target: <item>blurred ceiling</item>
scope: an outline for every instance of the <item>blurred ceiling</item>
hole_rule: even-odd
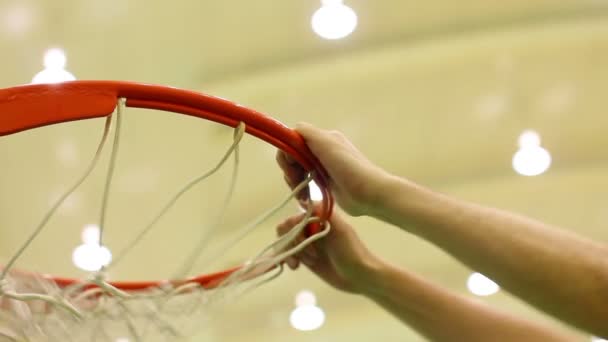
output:
[[[26,83],[42,68],[42,55],[48,47],[62,47],[68,54],[68,69],[80,79],[115,79],[172,85],[222,96],[269,114],[289,125],[305,120],[322,127],[342,130],[374,161],[393,172],[457,196],[529,214],[602,241],[608,241],[608,121],[605,91],[608,87],[608,3],[604,1],[511,1],[498,3],[474,0],[452,2],[430,1],[346,1],[359,15],[359,26],[351,36],[339,41],[322,40],[310,30],[310,16],[319,6],[319,1],[152,1],[0,0],[0,49],[3,63],[0,88]],[[301,269],[282,275],[279,279],[244,296],[216,317],[200,335],[210,341],[368,341],[373,338],[388,341],[417,341],[421,338],[366,300],[332,290]],[[228,146],[231,131],[188,118],[134,111],[125,118],[125,130],[109,221],[108,246],[120,249],[133,231],[186,180],[208,168]],[[50,127],[0,139],[0,249],[4,258],[15,249],[59,192],[73,181],[91,157],[104,124],[98,120]],[[170,274],[201,225],[208,224],[225,189],[226,175],[213,179],[167,217],[167,229],[151,235],[143,248],[112,275],[118,278],[137,279]],[[41,239],[23,259],[22,267],[66,274],[80,274],[69,261],[83,225],[96,221],[106,155],[99,172],[65,203]],[[432,246],[368,218],[351,219],[374,251],[463,294],[468,270]],[[267,209],[286,191],[273,161],[273,149],[250,138],[244,150],[238,194],[225,225],[234,227]],[[549,172],[537,177],[521,177],[510,166],[520,132],[534,128],[554,160]],[[294,295],[304,287],[314,290],[329,319],[319,331],[302,334],[287,325]],[[560,325],[501,292],[487,301],[526,316]],[[275,229],[270,227],[247,242],[226,263],[241,260],[267,242]]]

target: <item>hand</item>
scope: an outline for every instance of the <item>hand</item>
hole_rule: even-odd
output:
[[[297,269],[301,262],[327,283],[340,290],[353,293],[362,293],[370,280],[370,272],[379,261],[376,256],[371,253],[361,241],[354,230],[344,219],[340,211],[334,210],[329,222],[331,229],[328,235],[312,244],[293,257],[289,258],[286,262],[291,269]],[[287,219],[277,227],[277,233],[281,236],[287,233],[303,219],[304,213]],[[301,236],[295,241],[299,244],[305,237]]]
[[[355,216],[369,214],[381,193],[381,183],[390,175],[370,161],[340,132],[322,130],[311,125],[302,123],[296,126],[296,130],[302,135],[313,154],[317,157],[328,173],[329,177],[329,186],[336,199],[337,203],[348,213]],[[306,177],[306,171],[290,157],[280,150],[277,155],[277,161],[285,174],[285,180],[292,189]]]

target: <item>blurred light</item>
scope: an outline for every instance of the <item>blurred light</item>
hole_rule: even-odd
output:
[[[532,130],[526,130],[520,135],[518,139],[519,148],[534,147],[540,146],[540,137],[538,133]]]
[[[51,84],[63,82],[68,81],[72,81],[76,79],[74,75],[67,71],[62,69],[46,69],[36,74],[32,80],[31,84]]]
[[[77,145],[73,141],[65,140],[59,143],[57,147],[57,156],[59,160],[68,165],[76,165],[78,160],[78,152]]]
[[[64,69],[66,66],[67,58],[63,50],[57,48],[53,48],[46,51],[43,64],[45,68],[50,69]]]
[[[316,305],[316,297],[313,292],[312,292],[308,290],[302,290],[296,295],[295,302],[296,306],[315,305]]]
[[[312,305],[303,305],[295,308],[292,312],[290,316],[290,322],[293,327],[298,330],[303,331],[308,331],[315,330],[321,327],[325,320],[325,315],[322,309],[316,306]]]
[[[84,244],[89,244],[98,245],[100,240],[100,229],[98,225],[96,224],[87,224],[83,229],[81,236]]]
[[[357,15],[351,8],[343,4],[341,0],[322,0],[322,7],[317,10],[312,16],[311,23],[314,32],[323,38],[328,39],[340,39],[346,37],[354,31],[357,25]]]
[[[540,146],[541,139],[537,132],[530,130],[526,130],[519,136],[518,143],[520,148],[513,157],[512,161],[512,165],[516,172],[525,176],[534,176],[542,174],[550,167],[551,161],[551,157],[548,151]]]
[[[535,110],[544,113],[551,115],[567,114],[575,106],[577,99],[577,89],[575,85],[569,82],[562,82],[554,85],[547,89],[538,99]]]
[[[467,286],[470,292],[478,296],[488,296],[496,293],[501,289],[498,285],[490,279],[479,273],[475,272],[470,275],[467,281]]]
[[[115,342],[130,342],[130,339],[125,337],[120,337],[116,339]]]
[[[67,61],[66,55],[63,50],[54,48],[55,49],[50,49],[45,53],[44,62],[45,69],[35,75],[31,82],[33,84],[41,84],[45,83],[49,84],[58,83],[66,81],[72,81],[76,79],[74,75],[67,71],[65,68]]]
[[[513,167],[517,173],[526,176],[536,176],[542,174],[550,167],[551,161],[551,157],[548,151],[541,147],[527,147],[521,149],[515,153],[512,162]]]
[[[509,110],[510,102],[509,97],[505,94],[498,93],[496,94],[490,94],[479,98],[475,104],[475,110],[480,118],[486,120],[493,120],[497,119],[503,115]]]
[[[591,340],[591,342],[608,342],[608,340],[602,338],[596,337],[592,337]]]
[[[79,268],[91,272],[100,270],[103,266],[107,266],[111,261],[112,255],[109,249],[104,246],[100,246],[96,244],[82,244],[74,249],[72,256],[73,263]]]
[[[323,199],[323,195],[321,190],[314,180],[309,183],[309,189],[310,199],[313,201],[322,201]]]
[[[1,20],[0,21],[3,25],[6,32],[14,36],[20,36],[24,34],[31,29],[32,25],[34,21],[34,16],[32,10],[23,4],[19,4],[15,3],[15,4],[9,7],[0,9],[0,13],[2,13]]]

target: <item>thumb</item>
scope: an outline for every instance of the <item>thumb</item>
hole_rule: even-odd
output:
[[[304,139],[307,145],[313,153],[319,158],[319,154],[322,154],[324,144],[324,140],[326,139],[326,131],[322,129],[316,127],[308,123],[301,122],[296,124],[295,129]]]
[[[313,142],[318,140],[322,138],[323,134],[323,130],[314,126],[311,124],[304,122],[300,122],[295,125],[295,130],[302,135],[307,142]]]

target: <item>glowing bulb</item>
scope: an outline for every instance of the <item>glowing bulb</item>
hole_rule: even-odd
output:
[[[98,245],[100,240],[100,229],[98,225],[94,224],[89,224],[84,227],[84,228],[81,235],[83,243],[86,244]]]
[[[518,144],[520,148],[514,155],[512,161],[512,165],[515,171],[520,174],[526,176],[534,176],[542,174],[550,167],[551,161],[551,156],[547,150],[540,146],[541,142],[540,135],[536,132],[532,130],[526,130],[518,137]]]
[[[298,330],[303,331],[308,331],[315,330],[321,327],[325,320],[325,315],[322,309],[316,306],[312,305],[303,305],[295,308],[292,312],[290,316],[290,322],[293,327]]]
[[[551,161],[551,157],[548,151],[539,146],[535,147],[532,146],[523,148],[516,152],[514,156],[513,155],[512,165],[515,171],[520,174],[526,176],[536,176],[542,174],[550,167]]]
[[[321,190],[314,180],[309,183],[309,191],[310,199],[313,201],[322,201],[323,199],[323,195]]]
[[[4,24],[4,29],[13,36],[21,36],[31,29],[35,20],[33,10],[25,5],[16,2],[9,7],[4,8],[0,11],[1,15],[0,19],[0,23]]]
[[[73,250],[72,259],[73,263],[79,268],[91,272],[100,270],[103,267],[108,265],[112,259],[112,255],[110,251],[107,247],[93,244],[82,244]]]
[[[500,288],[497,284],[490,279],[479,273],[472,273],[469,277],[467,281],[467,286],[470,291],[474,294],[480,296],[488,296],[494,294],[498,292]]]
[[[328,39],[340,39],[346,37],[354,31],[357,25],[357,15],[351,8],[343,4],[341,0],[322,0],[322,6],[312,15],[311,24],[314,32],[323,38]]]
[[[48,69],[64,69],[67,62],[67,58],[63,50],[57,48],[53,48],[46,51],[44,58],[44,67]]]
[[[532,130],[526,130],[519,136],[518,140],[518,144],[520,148],[522,148],[540,146],[540,137],[538,133]]]
[[[295,301],[296,306],[316,305],[316,297],[313,292],[306,290],[304,290],[299,292],[296,296]]]
[[[74,75],[67,71],[65,68],[67,61],[66,55],[63,50],[54,48],[56,49],[49,49],[44,56],[44,63],[45,69],[35,75],[31,82],[33,84],[44,84],[42,83],[50,84],[68,81],[72,81],[76,79]]]
[[[44,70],[36,74],[31,83],[34,84],[52,84],[59,83],[67,81],[72,81],[76,79],[74,75],[67,71],[62,69],[44,69]]]

